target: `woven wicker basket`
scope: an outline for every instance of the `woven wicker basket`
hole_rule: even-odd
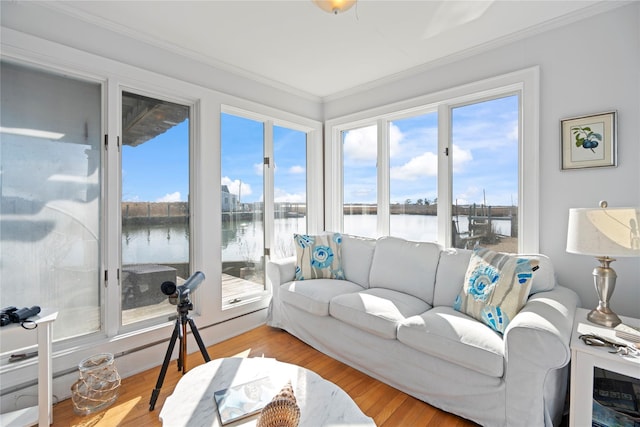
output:
[[[257,422],[256,427],[297,427],[300,419],[300,409],[296,401],[291,383],[289,381],[283,388],[262,410]]]
[[[71,394],[74,410],[77,414],[84,415],[90,414],[98,411],[110,405],[116,400],[121,382],[121,379],[114,365],[114,356],[109,353],[102,353],[82,360],[79,365],[80,377],[71,387]]]

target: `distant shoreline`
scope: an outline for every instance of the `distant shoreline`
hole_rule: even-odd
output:
[[[125,222],[137,223],[143,222],[173,223],[185,220],[189,215],[189,207],[187,202],[122,202],[122,216]],[[490,216],[497,219],[502,218],[510,218],[517,215],[517,206],[452,205],[452,216]],[[392,204],[389,208],[390,215],[422,215],[437,216],[437,204]],[[276,213],[285,216],[296,216],[301,217],[306,215],[306,205],[301,203],[275,203]],[[378,206],[374,204],[347,204],[343,206],[343,215],[377,215]],[[222,215],[251,215],[255,212],[260,212],[263,204],[246,204],[246,209],[242,211],[230,212],[221,212]]]

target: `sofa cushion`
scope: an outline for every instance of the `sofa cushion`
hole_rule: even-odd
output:
[[[396,339],[397,325],[407,318],[432,308],[420,299],[404,293],[382,288],[372,288],[361,292],[339,295],[331,300],[329,309],[331,316],[353,326],[386,339]]]
[[[556,284],[554,267],[549,257],[542,254],[510,254],[512,255],[529,260],[533,265],[538,264],[538,268],[534,271],[531,285],[530,294],[534,294],[540,292],[553,290]]]
[[[386,288],[418,297],[429,304],[433,302],[434,285],[439,256],[441,248],[438,244],[429,242],[415,242],[393,237],[382,237],[377,241],[372,264],[369,283],[371,288]]]
[[[376,243],[376,239],[346,235],[342,234],[342,266],[345,279],[367,288],[369,287],[369,276]]]
[[[455,309],[481,321],[499,333],[504,333],[509,322],[520,310],[524,305],[529,295],[533,273],[532,265],[529,260],[491,251],[485,248],[477,248],[471,256],[465,276],[463,287],[453,305]]]
[[[345,280],[323,279],[314,279],[316,280],[298,281],[287,282],[279,287],[279,297],[283,302],[315,315],[320,316],[329,316],[329,302],[336,296],[346,293],[357,292],[363,290],[361,286]]]
[[[468,264],[473,250],[449,248],[441,251],[436,277],[436,282],[434,292],[434,297],[433,306],[439,306],[443,305],[452,306],[462,287]]]
[[[294,239],[296,250],[296,259],[295,280],[304,280],[324,278],[333,279],[344,279],[344,274],[342,269],[341,252],[341,245],[342,237],[340,233],[331,233],[333,234],[311,235],[294,234]]]
[[[480,373],[494,377],[502,377],[504,370],[504,343],[501,336],[482,323],[450,307],[440,306],[419,315],[411,317],[401,322],[398,328],[397,339],[406,345],[419,351],[462,366]]]

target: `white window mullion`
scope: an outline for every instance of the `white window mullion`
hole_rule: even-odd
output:
[[[105,287],[104,276],[101,281],[103,286],[106,303],[102,307],[106,334],[111,337],[118,334],[120,323],[120,281],[118,277],[121,273],[121,244],[120,240],[121,228],[121,211],[120,207],[121,191],[121,150],[118,143],[121,135],[121,93],[119,83],[110,78],[107,85],[106,115],[107,119],[105,129],[108,136],[108,147],[105,151],[104,178],[105,182],[104,213],[104,259],[107,282]]]
[[[321,131],[309,131],[307,134],[307,160],[306,158],[307,171],[307,232],[313,234],[317,233],[325,229],[323,218],[324,207],[323,198],[323,148],[322,137],[323,135]],[[332,230],[330,227],[326,230]]]
[[[325,190],[325,229],[332,231],[343,231],[343,218],[344,200],[343,195],[344,191],[343,168],[343,152],[342,154],[344,132],[337,127],[328,127],[329,131],[325,131],[325,166],[324,170]]]
[[[264,153],[265,161],[263,166],[264,180],[264,198],[263,202],[264,210],[264,246],[266,250],[272,248],[272,241],[274,234],[274,173],[276,165],[274,159],[274,133],[273,131],[274,123],[271,119],[264,122]]]
[[[452,162],[453,148],[451,142],[451,109],[449,105],[443,103],[438,106],[438,201],[437,206],[438,228],[438,242],[446,247],[451,247],[452,241],[451,225],[452,187]]]
[[[522,253],[539,253],[539,232],[540,226],[539,221],[540,205],[539,182],[540,161],[539,152],[539,100],[540,96],[539,75],[539,68],[535,67],[523,75],[520,99],[521,105],[520,109],[519,148],[519,192],[520,196],[519,207],[518,229],[520,234],[518,251]]]
[[[389,167],[390,163],[389,121],[385,119],[379,119],[377,122],[377,139],[378,145],[377,168],[377,185],[378,189],[377,200],[377,235],[380,236],[390,235],[390,171]]]

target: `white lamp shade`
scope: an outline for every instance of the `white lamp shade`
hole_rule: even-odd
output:
[[[569,216],[567,240],[567,252],[601,257],[605,256],[612,257],[640,257],[640,208],[578,208],[569,210]]]

